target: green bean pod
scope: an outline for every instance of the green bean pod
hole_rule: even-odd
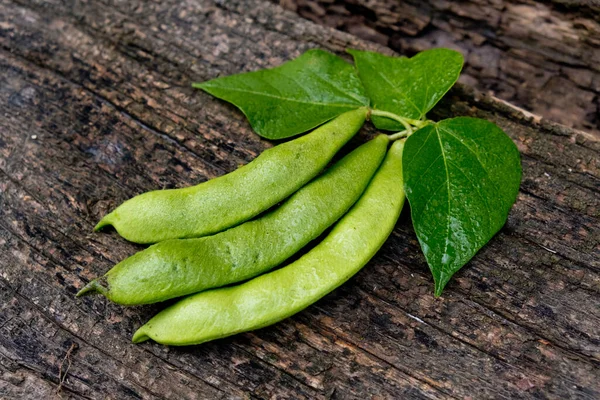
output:
[[[137,343],[150,339],[163,344],[174,345],[192,345],[267,326],[293,315],[316,301],[346,281],[363,267],[375,254],[392,231],[404,203],[404,194],[402,178],[402,142],[395,142],[377,173],[360,199],[336,225],[325,239],[302,257],[285,267],[260,276],[240,285],[207,291],[190,296],[165,309],[136,331],[132,340]]]
[[[259,214],[292,194],[318,174],[338,151],[363,125],[367,112],[367,108],[361,108],[343,114],[306,135],[266,150],[250,163],[228,174],[191,187],[147,192],[126,201],[106,216],[95,226],[95,231],[111,224],[123,238],[136,243],[154,243],[169,239],[199,237],[216,233],[241,223]]]
[[[78,295],[83,295],[98,292],[114,302],[125,305],[149,304],[245,280],[263,273],[280,264],[322,233],[345,213],[356,202],[367,186],[385,156],[389,140],[386,135],[381,135],[359,147],[339,161],[320,176],[295,193],[279,207],[261,217],[212,236],[193,239],[174,239],[161,242],[124,260],[106,273],[104,277],[89,283]]]

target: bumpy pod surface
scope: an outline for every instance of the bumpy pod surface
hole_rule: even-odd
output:
[[[336,225],[325,239],[302,257],[285,267],[260,276],[240,285],[206,291],[186,298],[160,312],[134,334],[133,341],[137,343],[150,339],[163,344],[176,345],[187,345],[196,344],[267,326],[293,315],[316,301],[346,281],[363,267],[379,249],[392,231],[404,203],[404,194],[402,178],[402,155],[403,143],[395,142],[377,173],[360,199]]]
[[[261,274],[280,264],[322,233],[347,212],[363,193],[385,156],[388,143],[387,136],[381,135],[351,152],[321,175],[303,187],[277,208],[261,217],[212,236],[194,239],[179,239],[163,241],[122,261],[101,278],[88,284],[80,293],[85,294],[99,292],[114,302],[125,305],[148,304],[242,281]]]
[[[191,187],[147,192],[126,201],[102,219],[96,226],[95,231],[111,224],[123,238],[136,243],[154,243],[169,239],[199,237],[216,233],[241,223],[257,215],[286,198],[308,182],[320,172],[337,152],[363,125],[367,112],[367,108],[360,108],[343,114],[306,135],[266,150],[250,163],[228,174]]]

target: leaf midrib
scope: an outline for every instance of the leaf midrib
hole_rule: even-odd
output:
[[[491,207],[490,206],[487,200],[486,196],[483,195],[480,191],[481,190],[474,190],[474,192],[478,194],[481,199],[482,199],[486,206],[486,211],[488,222],[488,230],[491,230],[492,224],[492,222],[490,212]],[[463,169],[459,167],[456,163],[450,161],[451,164],[455,166],[453,167],[462,174],[469,182],[472,186],[474,188],[476,187],[474,183],[463,170]]]
[[[443,146],[441,135],[442,132],[454,138],[465,148],[472,154],[485,174],[490,179],[489,173],[479,158],[477,153],[467,144],[462,141],[459,137],[447,129],[435,125],[435,129],[440,149],[440,155],[444,162],[444,168],[446,176],[447,194],[448,203],[447,201],[446,234],[445,247],[441,257],[448,253],[447,252],[450,241],[449,240],[450,228],[449,230],[450,220],[451,201],[450,182],[448,163],[453,163],[447,159]],[[461,169],[456,166],[457,169],[468,179],[476,193],[483,199],[486,206],[488,221],[488,229],[491,229],[492,225],[489,203],[480,191],[475,189],[476,187],[472,181],[467,177]],[[441,283],[446,273],[445,264],[442,264],[439,278]],[[496,194],[498,189],[492,186],[495,190]]]
[[[319,79],[319,81],[324,83],[330,87],[331,87],[339,93],[354,100],[355,100],[362,105],[366,106],[365,101],[366,99],[368,104],[368,98],[366,97],[359,98],[355,97],[355,94],[350,92],[346,92],[323,77],[314,71],[313,70],[309,70],[306,72],[308,72],[315,77]]]
[[[450,205],[451,201],[450,184],[448,165],[447,158],[443,146],[441,139],[440,130],[436,124],[435,128],[441,153],[444,163],[444,167],[446,175],[447,193],[448,203],[447,201],[446,234],[445,247],[442,255],[442,259],[447,253],[449,242],[449,236],[450,214]],[[445,273],[444,265],[442,262],[440,273],[439,281],[440,285],[443,280]]]
[[[296,99],[283,97],[267,93],[249,90],[245,89],[231,88],[232,87],[224,88],[217,86],[205,85],[204,87],[208,88],[212,88],[251,94],[277,99],[285,101],[303,104],[316,105],[336,107],[341,107],[350,108],[354,107],[358,108],[364,106],[361,104],[353,104],[349,103],[347,104],[307,101]]]
[[[383,72],[379,70],[375,70],[377,74],[381,76],[386,83],[391,87],[393,91],[403,98],[417,111],[418,115],[416,119],[418,119],[422,118],[424,114],[422,110],[420,110],[418,106],[407,96],[396,87],[394,83],[389,80],[387,76],[383,74]]]
[[[469,152],[473,154],[479,165],[487,177],[490,182],[493,183],[493,181],[488,171],[483,164],[479,157],[477,152],[473,150],[470,146],[449,130],[444,128],[440,128],[440,130],[453,137],[464,147],[469,150]],[[491,217],[489,212],[490,208],[486,198],[481,194],[479,190],[475,191],[481,196],[488,207],[488,214],[489,226],[491,229]],[[487,188],[491,188],[495,193],[497,198],[503,198],[498,191],[498,187],[494,185],[491,185]],[[459,168],[460,171],[466,176],[463,171]],[[475,189],[475,186],[472,182],[472,184]],[[469,178],[467,177],[471,183]]]

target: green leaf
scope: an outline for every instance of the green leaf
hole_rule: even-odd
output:
[[[403,167],[406,193],[411,206],[413,224],[422,249],[434,278],[436,296],[440,295],[453,274],[472,258],[480,248],[492,238],[505,223],[510,209],[516,198],[520,184],[521,172],[519,152],[510,138],[493,123],[480,119],[461,117],[442,121],[419,130],[406,140],[403,158]]]
[[[354,50],[347,50],[353,56],[361,79],[371,100],[371,106],[374,109],[394,113],[401,117],[418,120],[424,117],[455,83],[460,74],[464,60],[461,54],[452,50],[440,48],[421,52],[412,58],[400,57],[392,57],[373,52]],[[373,116],[373,123],[377,128],[397,131],[404,128],[401,124],[390,119]]]
[[[193,85],[219,98],[234,104],[245,114],[253,128],[259,135],[271,139],[281,139],[305,132],[347,111],[370,105],[369,101],[353,66],[337,56],[322,50],[309,50],[299,57],[276,68],[228,76]]]

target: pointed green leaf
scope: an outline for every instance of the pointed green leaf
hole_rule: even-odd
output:
[[[453,85],[459,77],[464,60],[461,54],[449,49],[440,48],[421,52],[412,58],[400,57],[392,57],[373,52],[354,50],[347,50],[353,56],[361,79],[371,100],[371,105],[373,109],[394,113],[404,118],[419,119],[425,116]],[[373,116],[373,122],[377,128],[388,130],[402,130],[403,126],[397,122],[386,118]]]
[[[305,132],[347,111],[370,105],[354,67],[339,57],[322,50],[309,50],[299,57],[276,68],[228,76],[193,85],[219,98],[234,104],[245,114],[253,128],[259,135],[271,139],[281,139]]]
[[[407,139],[404,151],[403,166],[406,194],[411,206],[413,224],[419,241],[434,278],[436,296],[440,295],[453,274],[472,258],[481,247],[491,239],[505,223],[509,211],[516,198],[520,184],[521,172],[519,152],[510,138],[493,123],[478,119],[461,117],[442,121],[419,130]]]

